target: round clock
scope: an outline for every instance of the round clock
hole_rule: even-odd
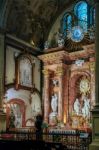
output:
[[[90,85],[89,80],[85,78],[86,79],[82,79],[80,82],[80,92],[84,94],[85,94],[89,92],[90,92]]]
[[[75,42],[80,42],[84,37],[84,33],[82,28],[78,26],[76,26],[72,28],[71,33],[71,40]]]

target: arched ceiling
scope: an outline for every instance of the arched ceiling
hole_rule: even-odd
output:
[[[14,34],[18,37],[28,41],[32,38],[34,39],[34,41],[38,43],[39,41],[39,39],[45,40],[52,25],[55,20],[60,13],[67,7],[72,3],[75,1],[73,0],[10,0],[10,2],[9,4],[9,0],[6,0],[5,5],[7,5],[8,10],[5,11],[7,11],[6,18],[6,22],[5,20],[7,30],[9,33]],[[8,1],[8,3],[6,2]],[[1,1],[2,3],[2,0]],[[11,6],[8,6],[9,5]]]
[[[39,47],[42,47],[42,43],[46,40],[50,30],[54,22],[59,15],[67,8],[72,4],[78,0],[74,0],[36,0],[0,0],[1,4],[3,5],[0,5],[4,8],[1,15],[3,18],[2,25],[5,29],[6,27],[7,32],[17,37],[27,41],[30,42],[31,38]]]

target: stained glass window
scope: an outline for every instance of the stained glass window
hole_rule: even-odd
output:
[[[88,4],[86,1],[80,0],[82,1],[77,2],[75,6],[73,7],[73,11],[69,12],[67,12],[63,15],[62,22],[61,26],[62,32],[65,37],[69,37],[68,34],[69,32],[67,31],[71,31],[72,27],[76,25],[76,26],[80,26],[83,30],[85,33],[89,31],[89,27],[92,27],[90,26],[95,25],[95,8],[94,8],[89,5]],[[72,12],[72,16],[71,14]]]
[[[72,19],[71,15],[68,15],[67,18],[67,29],[70,30],[71,30],[72,24]]]
[[[66,37],[68,32],[72,27],[72,16],[71,15],[67,13],[67,14],[64,15],[62,21],[62,31],[65,37]]]
[[[64,35],[65,37],[66,35],[66,31],[67,27],[66,22],[66,16],[64,16],[62,20],[62,32]]]
[[[78,25],[80,25],[86,33],[87,29],[88,23],[88,8],[86,7],[88,7],[86,2],[82,1],[80,2],[78,2],[74,8],[74,13],[76,16],[78,20]]]

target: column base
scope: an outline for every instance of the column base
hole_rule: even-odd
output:
[[[89,146],[89,150],[99,150],[99,142],[92,142]]]

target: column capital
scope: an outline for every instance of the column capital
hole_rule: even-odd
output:
[[[94,73],[95,71],[95,62],[90,62],[90,71]]]
[[[62,76],[64,73],[64,68],[62,66],[58,66],[56,70],[56,74],[59,76]]]
[[[45,76],[49,76],[49,70],[47,69],[46,69],[42,70],[42,71],[44,75]]]

